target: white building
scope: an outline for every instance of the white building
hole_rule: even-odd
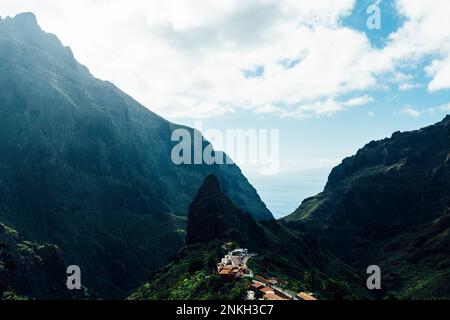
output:
[[[234,256],[239,256],[248,254],[248,249],[239,248],[237,249],[236,249],[232,251],[231,250],[231,255]]]
[[[247,300],[255,300],[255,292],[253,291],[247,291]]]

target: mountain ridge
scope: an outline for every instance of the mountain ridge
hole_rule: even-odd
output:
[[[0,25],[0,134],[0,221],[14,228],[32,241],[53,243],[61,247],[69,263],[80,265],[87,286],[97,289],[102,297],[123,297],[151,271],[159,267],[184,245],[188,206],[206,175],[213,173],[217,175],[226,193],[247,212],[257,219],[274,219],[260,197],[236,165],[174,165],[171,160],[171,151],[175,144],[171,139],[172,130],[183,128],[194,134],[194,129],[174,124],[153,113],[109,82],[94,78],[87,68],[77,62],[71,50],[63,46],[55,35],[42,31],[33,14],[22,14],[12,18],[1,19]]]
[[[448,114],[442,121],[422,129],[409,132],[396,132],[389,138],[371,142],[333,169],[323,192],[305,200],[295,212],[281,221],[286,227],[295,232],[306,232],[329,247],[332,252],[362,274],[367,266],[373,264],[379,265],[384,273],[384,289],[378,295],[386,295],[391,291],[398,297],[403,299],[414,298],[441,298],[450,296],[450,289],[447,284],[450,276],[449,244],[450,186],[450,117]]]

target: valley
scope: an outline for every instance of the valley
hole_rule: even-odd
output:
[[[179,150],[173,132],[183,132],[191,136],[200,135],[194,129],[173,123],[152,112],[111,83],[96,78],[55,35],[44,32],[33,13],[22,13],[14,17],[0,18],[0,298],[12,300],[28,299],[47,300],[57,299],[176,300],[379,300],[450,299],[450,114],[435,124],[418,130],[394,133],[388,138],[369,142],[332,169],[323,191],[303,201],[294,212],[280,219],[275,218],[237,165],[233,163],[195,163],[196,154]],[[79,291],[66,289],[66,268],[70,265],[80,266],[83,286]],[[228,157],[200,136],[200,145],[195,146],[195,141],[184,141],[185,150],[205,150],[218,159]],[[367,266],[378,265],[381,271],[381,290],[369,290],[366,285]],[[301,193],[292,180],[280,198]],[[180,311],[207,314],[207,309],[184,309]],[[178,151],[178,162],[173,160],[173,149]]]

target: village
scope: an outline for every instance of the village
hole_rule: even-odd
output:
[[[266,279],[263,277],[258,275],[254,275],[253,271],[247,266],[247,262],[258,254],[248,252],[248,249],[238,248],[228,252],[217,265],[217,272],[219,276],[227,280],[233,280],[239,278],[247,278],[251,279],[252,283],[248,291],[247,290],[246,300],[318,300],[311,293],[301,292],[296,294],[280,287],[277,279],[275,278]]]

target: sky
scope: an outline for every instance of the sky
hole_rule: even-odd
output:
[[[21,12],[34,12],[43,30],[56,34],[64,44],[71,47],[76,58],[90,69],[93,75],[112,82],[153,111],[174,122],[193,126],[200,121],[203,129],[279,129],[280,172],[269,178],[261,176],[258,166],[238,163],[277,218],[293,211],[304,198],[321,191],[329,171],[345,157],[350,156],[370,141],[387,137],[396,131],[412,130],[437,122],[450,112],[450,0],[359,0],[320,0],[310,1],[288,0],[193,0],[175,1],[85,0],[69,1],[47,0],[0,0],[0,17],[11,16]],[[379,29],[368,28],[367,20],[374,17],[373,5],[380,10]],[[276,201],[277,196],[289,192],[293,196],[284,201]]]

